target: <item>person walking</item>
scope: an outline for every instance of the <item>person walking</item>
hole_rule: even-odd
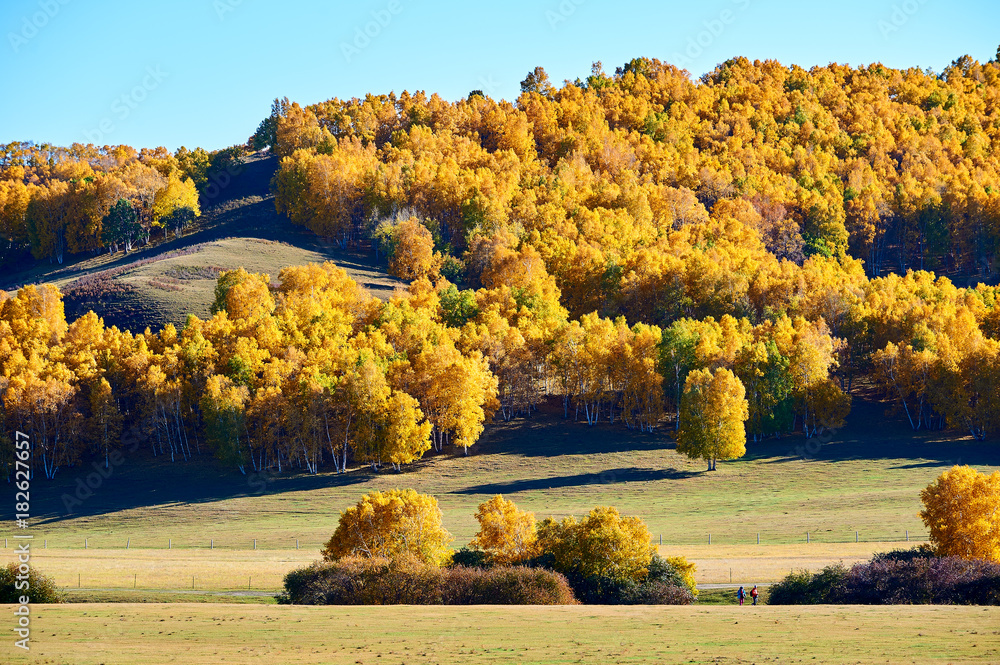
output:
[[[743,606],[746,593],[743,586],[740,586],[737,592],[737,597],[740,606]]]
[[[750,594],[752,601],[752,605],[756,606],[759,593],[758,590],[757,585],[754,585],[750,592]]]

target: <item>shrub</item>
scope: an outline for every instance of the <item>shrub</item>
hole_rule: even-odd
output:
[[[488,569],[457,567],[445,569],[423,563],[412,557],[396,559],[348,557],[334,562],[317,562],[305,568],[292,571],[284,577],[285,591],[278,597],[281,604],[378,605],[409,604],[421,605],[498,604],[522,605],[537,604],[575,604],[576,600],[565,577],[551,571],[521,567],[509,567]]]
[[[1000,565],[981,560],[970,560],[959,557],[913,557],[908,560],[892,559],[875,560],[869,563],[854,566],[843,581],[842,586],[834,596],[832,601],[855,604],[971,604],[1000,605]]]
[[[915,548],[891,550],[887,552],[877,553],[874,555],[871,561],[873,563],[881,561],[911,561],[917,559],[935,558],[935,555],[932,549],[925,544]]]
[[[685,583],[682,574],[666,560],[655,554],[650,561],[647,574],[640,580],[606,575],[583,575],[576,571],[571,571],[566,577],[577,598],[585,604],[691,604],[696,597]],[[545,557],[534,560],[537,565],[545,565]]]
[[[450,565],[454,567],[477,568],[487,568],[492,567],[489,556],[485,551],[462,548],[454,553]]]
[[[793,573],[770,588],[768,604],[810,604],[833,603],[858,604],[958,604],[1000,605],[1000,565],[988,561],[949,557],[928,556],[922,550],[907,550],[876,555],[871,562],[858,564],[848,570],[841,565],[831,566],[814,575],[805,572]]]
[[[17,576],[19,572],[17,563],[10,563],[4,567],[0,568],[0,603],[7,604],[18,603],[21,596],[28,595],[30,603],[36,604],[41,603],[57,603],[61,601],[56,584],[49,578],[34,568],[30,569],[27,576],[28,589],[16,589]]]
[[[695,598],[691,591],[685,586],[679,586],[654,580],[632,587],[621,597],[621,604],[634,605],[688,605],[693,603]]]
[[[441,604],[441,582],[444,572],[436,567],[423,564],[412,558],[397,559],[348,557],[334,562],[317,562],[305,568],[292,571],[285,576],[285,591],[278,599],[284,604],[371,605],[416,604]]]
[[[792,572],[782,580],[770,587],[767,604],[780,605],[805,604],[820,604],[832,602],[833,591],[843,580],[848,575],[848,570],[841,563],[825,567],[820,573],[811,574],[807,571]]]
[[[483,604],[526,605],[560,605],[577,603],[572,590],[565,577],[552,571],[518,566],[487,569],[457,567],[449,570],[443,581],[442,596],[444,604],[453,605]]]

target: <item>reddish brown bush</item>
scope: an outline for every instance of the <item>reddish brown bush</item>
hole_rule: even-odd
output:
[[[552,604],[575,604],[576,600],[563,575],[545,570],[519,567],[486,569],[460,567],[445,569],[423,564],[416,560],[348,557],[332,562],[317,562],[308,567],[290,572],[285,578],[285,591],[278,600],[286,604],[373,605],[412,604],[510,604],[515,605]]]
[[[486,604],[533,605],[577,604],[571,589],[564,575],[543,569],[522,567],[499,567],[488,569],[456,567],[448,570],[443,582],[442,593],[443,603],[451,605]]]

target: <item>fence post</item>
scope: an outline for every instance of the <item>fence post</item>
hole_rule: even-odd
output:
[[[211,539],[210,542],[210,549],[213,549],[214,551],[214,539]]]
[[[257,539],[253,539],[253,549],[256,550],[257,548]]]
[[[130,538],[131,537],[127,538],[126,547],[126,549],[129,549],[130,543]]]
[[[859,533],[860,532],[856,531],[856,543],[860,542],[859,541]]]
[[[810,541],[809,536],[809,532],[806,532],[806,543],[808,544]]]
[[[662,546],[662,534],[659,534],[659,545]]]
[[[252,589],[251,588],[251,584],[252,576],[248,576],[248,590]]]
[[[709,536],[708,541],[710,546],[712,542],[712,537],[710,533],[709,532]]]
[[[88,549],[88,538],[85,538],[85,549]]]
[[[169,539],[168,537],[168,549],[171,549],[172,547],[172,539]]]
[[[756,535],[756,544],[759,545],[760,543],[760,538],[759,531]]]
[[[195,577],[196,576],[192,575],[192,590],[196,589],[195,588]]]
[[[300,549],[299,548],[299,539],[296,539],[296,550]]]
[[[136,589],[137,579],[137,574],[134,574],[134,580],[133,589]]]
[[[905,539],[908,543],[909,538],[908,537],[908,530],[906,530],[905,533]]]

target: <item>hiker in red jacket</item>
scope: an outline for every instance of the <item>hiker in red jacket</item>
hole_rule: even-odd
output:
[[[754,585],[751,591],[750,590],[750,595],[752,599],[752,605],[757,605],[757,601],[759,593],[758,590],[757,585]]]

